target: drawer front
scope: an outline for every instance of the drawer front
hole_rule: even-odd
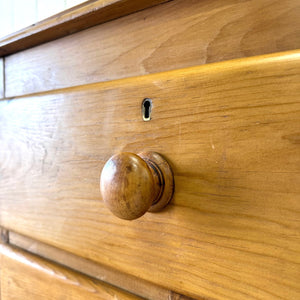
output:
[[[0,298],[2,300],[15,300],[26,299],[35,300],[44,299],[49,300],[57,299],[75,300],[73,299],[84,300],[88,299],[95,300],[109,300],[114,299],[135,300],[142,299],[135,296],[108,285],[99,281],[62,267],[56,264],[27,253],[27,252],[8,247],[4,245],[0,245],[0,260],[2,268]]]
[[[226,60],[295,49],[300,48],[300,4],[298,0],[286,0],[282,1],[266,0],[233,0],[229,1],[211,0],[174,0],[89,29],[6,57],[6,97],[11,97],[79,85],[177,69]],[[132,10],[134,6],[152,4],[166,1],[122,1],[111,0],[106,2],[122,2],[122,12]],[[28,39],[18,41],[21,45],[33,39],[28,32]],[[74,20],[75,25],[81,20]],[[133,5],[130,10],[129,2]]]
[[[0,221],[2,226],[52,245],[195,298],[232,299],[256,298],[270,299],[299,299],[299,272],[300,150],[299,146],[300,104],[300,52],[294,51],[272,55],[243,59],[74,88],[30,97],[0,102],[1,175],[0,188]],[[149,213],[134,221],[121,220],[112,215],[104,205],[99,192],[99,175],[104,164],[112,154],[123,152],[157,151],[167,158],[174,172],[175,180],[175,195],[169,206],[161,213]],[[141,115],[141,101],[147,97],[153,100],[152,121],[144,122]]]

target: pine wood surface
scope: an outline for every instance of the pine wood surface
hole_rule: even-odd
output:
[[[14,300],[27,299],[34,300],[47,299],[51,300],[58,299],[62,299],[71,300],[80,299],[84,300],[89,299],[93,300],[98,299],[104,300],[119,299],[125,300],[142,299],[119,289],[66,268],[28,253],[19,249],[0,244],[0,257],[2,269],[1,274],[1,292],[0,296],[2,300]]]
[[[4,56],[56,39],[82,30],[135,12],[168,1],[166,0],[90,0],[62,12],[44,20],[36,23],[28,27],[0,39],[0,56]]]
[[[26,250],[32,253],[51,260],[97,279],[111,284],[120,287],[125,290],[142,297],[146,299],[165,300],[190,300],[192,299],[161,287],[127,274],[122,273],[118,270],[115,270],[109,267],[101,265],[92,261],[83,258],[41,242],[19,234],[10,230],[9,239],[9,243]]]
[[[231,0],[227,1],[213,0],[176,0],[112,21],[46,44],[6,57],[6,97],[11,97],[73,86],[182,68],[214,62],[300,48],[300,2],[296,0],[275,1],[271,0]]]
[[[4,59],[0,58],[0,98],[1,100],[4,96],[4,72],[3,65],[4,67],[3,63],[3,60]]]
[[[300,257],[299,253],[300,157],[299,141],[300,107],[300,51],[292,51],[278,54],[236,60],[144,76],[90,85],[7,101],[0,101],[0,157],[2,177],[0,183],[0,224],[7,228],[75,254],[194,298],[223,299],[299,299]],[[148,214],[131,222],[118,219],[110,213],[101,200],[99,189],[99,175],[104,164],[111,155],[121,151],[137,152],[154,150],[166,157],[175,174],[175,194],[173,200],[163,212]],[[153,100],[152,121],[142,122],[141,103],[147,97]]]

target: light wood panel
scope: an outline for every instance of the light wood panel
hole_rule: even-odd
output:
[[[4,68],[3,60],[4,59],[0,58],[0,98],[1,100],[4,96],[4,71],[3,66]]]
[[[10,300],[29,299],[33,300],[48,299],[64,299],[68,300],[83,299],[98,299],[105,300],[118,299],[131,300],[140,298],[131,294],[127,293],[109,285],[68,269],[62,267],[56,264],[33,255],[21,250],[4,245],[0,245],[0,256],[2,268],[1,275],[1,300]]]
[[[168,0],[91,0],[62,12],[17,32],[0,39],[0,56],[8,55],[32,47],[85,29],[129,14],[167,1]]]
[[[106,282],[147,299],[164,300],[190,300],[192,299],[161,287],[127,274],[124,274],[109,267],[101,265],[90,260],[85,259],[41,242],[13,232],[10,233],[9,243],[45,258],[47,258],[72,269],[88,275],[92,277]]]
[[[122,80],[84,86],[0,103],[0,159],[1,165],[0,198],[0,219],[3,226],[65,250],[194,298],[229,299],[298,299],[300,295],[299,284],[300,164],[299,132],[300,116],[300,51],[242,59]],[[120,151],[155,151],[161,153],[171,164],[175,177],[175,193],[173,201],[164,212],[148,214],[137,220],[129,222],[114,217],[102,203],[99,190],[99,175],[104,164],[111,155]],[[153,99],[152,121],[142,122],[141,103],[146,96]]]
[[[271,0],[231,0],[227,1],[213,0],[194,1],[190,0],[175,0],[146,10],[90,29],[7,57],[6,62],[6,97],[10,97],[66,87],[170,70],[213,62],[231,59],[300,48],[300,2],[296,0],[275,1]]]

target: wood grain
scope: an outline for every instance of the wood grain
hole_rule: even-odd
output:
[[[104,83],[94,84],[35,96],[0,102],[0,162],[1,170],[0,193],[0,221],[4,227],[73,253],[194,298],[225,299],[299,299],[299,291],[300,167],[299,128],[300,120],[300,51],[290,52],[236,60]],[[110,156],[121,151],[137,152],[144,151],[155,151],[162,154],[170,162],[175,178],[175,198],[163,212],[144,215],[141,219],[128,222],[114,217],[102,203],[99,188],[99,178],[102,167]],[[153,100],[152,118],[150,122],[142,122],[141,103],[145,97]]]
[[[127,220],[131,220],[139,218],[147,212],[157,212],[162,210],[171,200],[173,194],[174,186],[173,174],[166,160],[157,153],[153,152],[139,154],[125,152],[114,155],[106,162],[101,172],[100,179],[100,190],[102,198],[105,204],[115,216]]]
[[[231,0],[227,1],[213,0],[175,0],[123,18],[118,19],[64,38],[6,57],[6,97],[11,97],[62,88],[164,71],[204,64],[214,62],[300,48],[300,2],[296,0],[275,1],[271,0]]]
[[[3,60],[4,59],[0,58],[0,98],[1,100],[4,96],[4,75],[3,77],[4,73],[4,65]]]
[[[132,13],[167,1],[168,0],[90,0],[62,12],[17,32],[0,39],[0,56],[4,56],[56,39],[88,28]]]
[[[10,244],[17,246],[39,256],[55,261],[60,264],[88,275],[99,280],[106,282],[140,296],[146,299],[167,300],[176,300],[181,299],[183,300],[192,299],[168,290],[160,286],[151,284],[151,283],[130,275],[122,273],[111,268],[80,257],[41,242],[32,239],[14,232],[10,232]]]
[[[102,299],[100,300],[123,299],[125,300],[142,299],[138,297],[120,290],[114,287],[71,270],[60,266],[47,260],[42,259],[19,249],[10,247],[5,245],[0,245],[0,255],[2,268],[1,275],[1,300],[26,299],[36,300],[45,299],[85,299]]]

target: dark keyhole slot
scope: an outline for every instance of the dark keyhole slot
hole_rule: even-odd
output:
[[[144,98],[142,106],[143,118],[144,121],[150,121],[151,117],[151,113],[152,103],[151,99],[147,99],[149,98],[145,99]]]
[[[149,101],[145,101],[144,105],[145,111],[145,118],[148,119],[150,114],[150,106],[151,106]]]

